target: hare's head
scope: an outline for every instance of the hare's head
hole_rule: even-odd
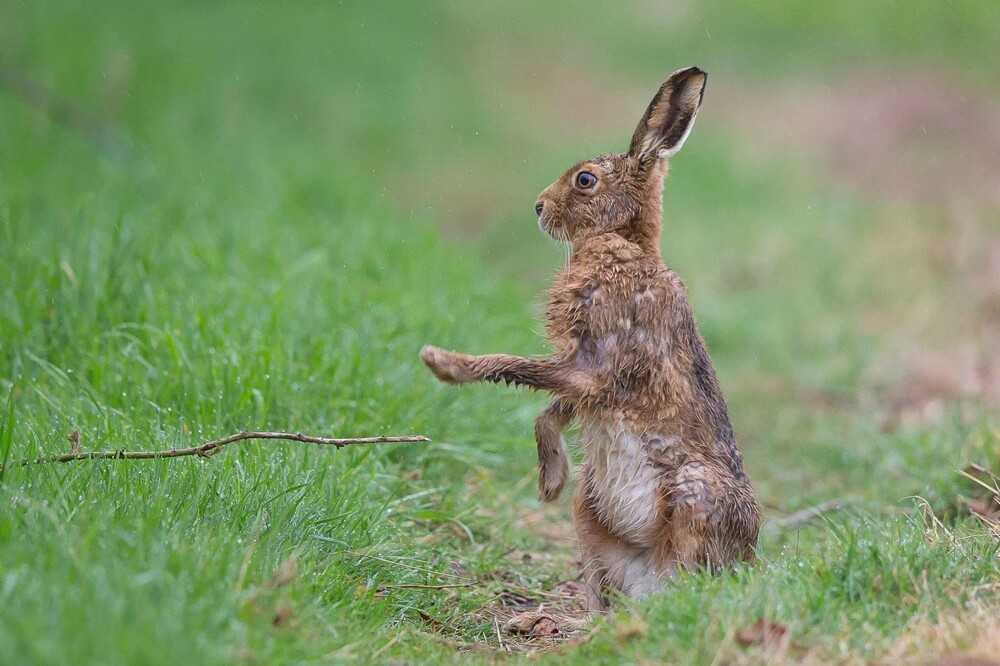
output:
[[[653,251],[658,250],[663,179],[666,173],[667,159],[681,149],[692,127],[703,96],[707,75],[702,69],[691,67],[676,72],[667,79],[653,98],[635,131],[627,152],[603,155],[576,164],[540,194],[535,206],[541,228],[554,238],[572,242],[588,234],[614,232]]]

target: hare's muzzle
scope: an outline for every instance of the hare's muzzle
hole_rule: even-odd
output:
[[[545,209],[545,202],[540,200],[535,205],[535,211],[538,217],[537,222],[540,230],[551,237],[555,237],[552,230],[549,225],[551,221],[551,213],[549,216],[550,220],[546,220]]]

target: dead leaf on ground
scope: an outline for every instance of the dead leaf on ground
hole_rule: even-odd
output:
[[[963,498],[971,513],[976,516],[989,522],[994,523],[1000,519],[1000,503],[995,499],[991,500],[978,498]]]
[[[275,589],[289,584],[295,577],[298,571],[298,559],[296,554],[293,554],[280,563],[267,584],[267,589]]]
[[[966,477],[982,486],[993,495],[1000,495],[1000,478],[990,470],[976,463],[970,463],[960,472]]]
[[[528,611],[518,614],[507,621],[506,628],[508,632],[530,636],[558,637],[565,633],[560,627],[555,618],[547,613],[536,611]]]
[[[959,496],[956,501],[957,505],[978,518],[986,525],[996,538],[1000,540],[1000,479],[990,470],[973,462],[958,472],[971,482],[970,496]]]
[[[434,618],[424,611],[417,609],[417,613],[421,620],[430,625],[432,629],[436,631],[441,629],[445,627],[444,623]]]
[[[530,592],[522,593],[508,587],[500,592],[491,604],[483,608],[490,622],[496,626],[498,631],[503,627],[507,637],[500,641],[506,651],[538,650],[540,641],[548,645],[554,645],[579,634],[580,630],[587,624],[588,617],[583,608],[584,587],[576,580],[567,580],[556,584],[547,591]]]
[[[294,617],[294,612],[291,607],[286,605],[281,607],[275,614],[272,620],[272,625],[276,627],[281,626],[285,624]]]
[[[739,630],[736,635],[736,641],[744,647],[759,646],[766,651],[773,651],[780,647],[784,641],[788,631],[787,626],[761,618],[753,625]]]

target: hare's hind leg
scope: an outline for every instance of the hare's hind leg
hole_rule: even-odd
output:
[[[574,500],[573,509],[574,522],[581,550],[583,565],[583,582],[585,586],[586,602],[586,610],[593,612],[605,611],[608,605],[606,595],[608,567],[604,557],[607,543],[611,536],[597,518],[581,483],[578,487]]]
[[[677,572],[672,560],[657,566],[654,549],[638,547],[623,541],[609,532],[599,520],[583,494],[578,491],[574,505],[574,517],[583,557],[583,577],[586,588],[587,609],[591,611],[603,611],[608,607],[607,592],[616,589],[630,598],[641,598],[662,588],[665,580]]]
[[[736,562],[752,563],[756,561],[755,546],[758,540],[760,523],[760,510],[749,483],[732,487],[723,501],[722,520],[714,531],[708,559],[712,563],[717,563],[724,566]]]
[[[666,580],[677,574],[677,566],[672,561],[658,562],[655,556],[655,549],[651,548],[644,551],[634,553],[631,557],[623,561],[621,577],[622,581],[621,588],[623,593],[634,599],[640,599],[663,588]]]
[[[569,460],[562,434],[563,429],[567,426],[572,418],[572,408],[564,401],[556,399],[540,414],[535,423],[535,433],[537,448],[539,475],[538,484],[539,498],[545,502],[554,502],[560,495],[569,475]]]
[[[678,470],[675,484],[668,490],[669,522],[669,535],[657,550],[656,561],[665,565],[672,561],[678,567],[688,569],[707,567],[711,570],[727,567],[739,561],[753,562],[760,524],[759,508],[749,485],[713,473],[710,468],[694,462]]]

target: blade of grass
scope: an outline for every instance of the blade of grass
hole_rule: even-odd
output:
[[[14,387],[12,386],[8,394],[6,409],[0,424],[0,484],[2,484],[4,478],[13,438],[13,431],[15,423],[14,398]]]

